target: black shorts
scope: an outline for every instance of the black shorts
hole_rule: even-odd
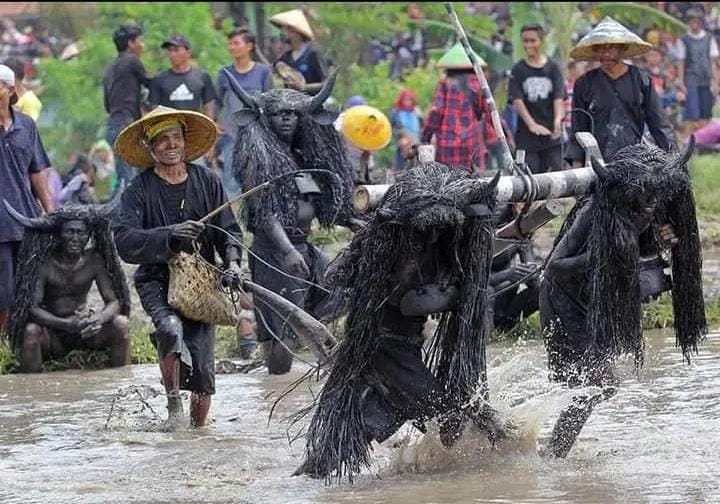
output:
[[[213,325],[181,318],[183,329],[183,337],[180,343],[174,335],[165,334],[158,331],[151,334],[152,343],[156,348],[161,359],[171,353],[180,353],[181,357],[180,374],[180,389],[188,390],[201,395],[211,395],[215,393],[215,359],[214,355],[215,335]]]

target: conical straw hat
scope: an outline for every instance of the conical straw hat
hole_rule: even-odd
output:
[[[625,48],[620,55],[621,58],[631,58],[644,53],[651,49],[652,45],[642,39],[638,36],[610,17],[605,17],[593,30],[580,40],[576,46],[570,52],[570,57],[577,60],[595,60],[599,57],[594,48],[598,46],[611,44],[625,46]]]
[[[203,114],[194,111],[180,110],[162,106],[158,106],[143,117],[127,126],[118,136],[114,145],[114,150],[127,164],[140,169],[147,169],[155,164],[146,145],[146,130],[160,121],[175,117],[184,124],[185,148],[185,161],[193,161],[209,151],[214,144],[217,134],[217,129],[215,123]]]
[[[469,58],[466,53],[461,43],[456,43],[441,57],[436,66],[439,68],[460,70],[461,69],[471,69],[473,68]],[[475,53],[475,56],[482,68],[488,66],[484,59]]]
[[[299,9],[283,12],[270,17],[269,22],[280,28],[289,27],[300,33],[309,39],[314,40],[315,38],[311,28],[302,10]]]

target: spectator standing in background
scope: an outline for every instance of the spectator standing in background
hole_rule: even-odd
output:
[[[687,12],[689,31],[678,42],[677,48],[678,58],[678,70],[681,85],[680,89],[686,96],[684,120],[686,124],[686,129],[685,133],[689,134],[706,123],[712,116],[712,110],[718,90],[718,59],[720,55],[717,43],[714,37],[703,29],[704,16],[701,10],[691,9]]]
[[[522,41],[526,57],[512,67],[509,85],[509,96],[519,116],[515,138],[516,147],[526,151],[526,162],[533,173],[562,170],[562,128],[565,109],[564,99],[565,95],[565,84],[560,66],[542,53],[543,28],[539,25],[524,25],[521,30]]]
[[[141,86],[149,87],[150,82],[140,57],[144,49],[143,33],[140,27],[129,25],[118,28],[113,34],[113,41],[118,52],[118,56],[115,61],[106,68],[103,79],[104,99],[105,110],[109,115],[107,124],[106,141],[112,146],[121,131],[132,122],[140,118],[142,113],[141,98]],[[118,184],[128,183],[136,176],[136,170],[118,157],[116,164],[116,171],[118,179]]]
[[[303,92],[314,95],[322,88],[328,76],[327,65],[325,59],[313,42],[314,34],[302,10],[298,9],[290,11],[283,12],[271,17],[269,21],[275,26],[282,29],[290,48],[278,60],[298,71],[302,76],[304,81],[285,77],[285,86]]]
[[[484,171],[487,151],[482,127],[483,115],[487,113],[487,105],[481,91],[480,83],[462,46],[458,42],[437,62],[437,67],[445,70],[445,74],[436,87],[433,101],[421,134],[421,143],[428,144],[434,137],[436,148],[436,161],[453,168],[463,168],[471,172],[476,168],[480,171]],[[477,59],[481,66],[486,67],[486,62],[476,54]]]
[[[30,117],[12,108],[18,99],[15,89],[15,75],[8,66],[0,65],[0,201],[5,200],[18,211],[29,217],[37,217],[40,213],[39,200],[45,213],[53,210],[52,197],[47,185],[47,178],[43,172],[50,164],[35,123]],[[22,225],[9,216],[4,205],[0,203],[0,334],[4,332],[4,327],[14,300],[15,267],[24,230]]]
[[[207,72],[193,66],[191,62],[191,43],[184,35],[176,34],[167,39],[160,47],[166,51],[171,67],[157,75],[151,82],[149,102],[152,109],[160,105],[181,110],[190,110],[203,113],[210,118],[214,119],[215,90],[211,78]]]
[[[42,103],[34,92],[26,88],[24,83],[25,73],[25,64],[20,60],[16,58],[9,58],[5,63],[8,67],[12,69],[15,74],[16,93],[18,98],[15,108],[21,112],[29,116],[37,123],[42,107]]]
[[[203,113],[211,119],[215,120],[215,89],[211,78],[208,73],[194,66],[191,61],[191,43],[184,35],[176,34],[167,39],[160,47],[165,50],[171,65],[171,68],[160,73],[152,80],[150,87],[149,103],[152,110],[159,105],[180,110],[188,110]],[[196,164],[206,167],[210,166],[206,156],[202,156],[196,160]],[[210,150],[209,157],[213,157]]]
[[[390,115],[390,119],[396,144],[396,151],[394,169],[397,171],[403,170],[405,165],[405,160],[408,155],[411,146],[419,143],[422,126],[422,114],[417,104],[417,99],[415,94],[412,90],[406,89],[402,89],[395,102]]]
[[[223,167],[222,179],[224,187],[229,198],[239,195],[242,189],[241,185],[232,174],[232,158],[237,132],[237,128],[232,113],[245,107],[233,92],[229,92],[229,84],[225,70],[229,70],[241,86],[250,93],[268,91],[273,87],[271,66],[257,61],[256,48],[256,36],[246,28],[235,28],[228,35],[228,52],[233,59],[233,63],[224,67],[218,72],[217,81],[218,90],[217,95],[218,123],[220,127],[221,135],[218,143]]]

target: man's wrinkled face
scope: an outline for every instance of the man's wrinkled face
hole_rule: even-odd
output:
[[[602,68],[607,69],[611,68],[619,62],[621,54],[625,47],[624,45],[610,44],[603,44],[595,47],[593,50]]]
[[[289,144],[293,141],[298,128],[299,118],[297,112],[286,109],[282,109],[274,112],[269,115],[269,120],[274,131],[280,139]]]
[[[85,249],[89,240],[89,232],[85,223],[80,220],[71,220],[62,224],[60,231],[60,243],[63,251],[71,255],[77,255],[82,253]]]
[[[179,126],[168,129],[160,133],[153,139],[151,149],[154,159],[161,164],[170,166],[175,165],[183,161],[185,157],[185,140],[182,127]]]
[[[182,46],[169,45],[166,50],[166,53],[170,61],[172,66],[185,66],[189,62],[191,55],[191,51]]]

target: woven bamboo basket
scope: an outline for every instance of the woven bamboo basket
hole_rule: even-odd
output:
[[[170,259],[168,264],[170,275],[168,295],[169,304],[183,316],[189,319],[216,325],[236,326],[239,320],[239,310],[231,300],[229,292],[224,289],[221,282],[221,274],[204,260],[197,252],[192,254],[181,252]]]

